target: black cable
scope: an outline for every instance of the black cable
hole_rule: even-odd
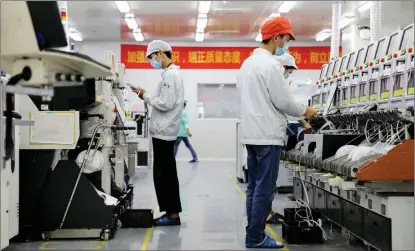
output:
[[[13,152],[14,146],[12,130],[13,132],[13,94],[11,93],[6,93],[6,121],[5,148],[5,160],[7,160],[11,158]],[[12,76],[6,85],[14,86],[21,80],[23,80],[28,81],[31,77],[32,73],[30,68],[26,66],[26,67],[23,68],[22,73],[17,74],[14,76]]]

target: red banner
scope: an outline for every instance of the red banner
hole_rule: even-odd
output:
[[[172,58],[175,64],[179,65],[183,69],[239,69],[245,59],[251,55],[255,47],[182,47],[174,46],[173,51]],[[328,62],[330,57],[330,47],[326,46],[327,47],[290,47],[289,52],[295,59],[299,69],[318,70],[320,69],[322,65]],[[148,61],[145,60],[146,50],[146,46],[141,45],[121,44],[121,61],[126,67],[126,69],[150,69],[152,68]]]

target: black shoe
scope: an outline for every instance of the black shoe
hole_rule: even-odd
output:
[[[172,218],[167,215],[166,215],[161,216],[161,217],[154,220],[154,226],[174,226],[181,225],[181,222],[180,217],[174,218]]]

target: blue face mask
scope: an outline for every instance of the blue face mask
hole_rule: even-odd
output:
[[[284,44],[283,48],[280,48],[278,46],[275,52],[276,57],[277,56],[281,56],[285,53],[286,53],[289,47],[289,42],[288,42],[284,43]]]
[[[160,62],[157,61],[155,57],[151,59],[150,63],[153,67],[153,68],[157,69],[161,69],[162,68],[162,64],[160,60]]]
[[[288,73],[283,76],[285,77],[283,78],[288,79],[289,75]]]

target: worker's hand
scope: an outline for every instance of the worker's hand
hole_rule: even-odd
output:
[[[306,118],[312,120],[310,119],[315,119],[317,116],[317,112],[314,108],[307,106],[306,111],[304,114],[304,115]]]
[[[189,132],[188,135],[190,137],[192,137],[192,133]]]
[[[145,89],[141,88],[140,88],[138,93],[137,93],[140,99],[145,99],[143,97],[146,91]]]
[[[131,84],[127,84],[131,89],[133,92],[138,94],[139,93],[139,89],[141,88],[136,87]]]

